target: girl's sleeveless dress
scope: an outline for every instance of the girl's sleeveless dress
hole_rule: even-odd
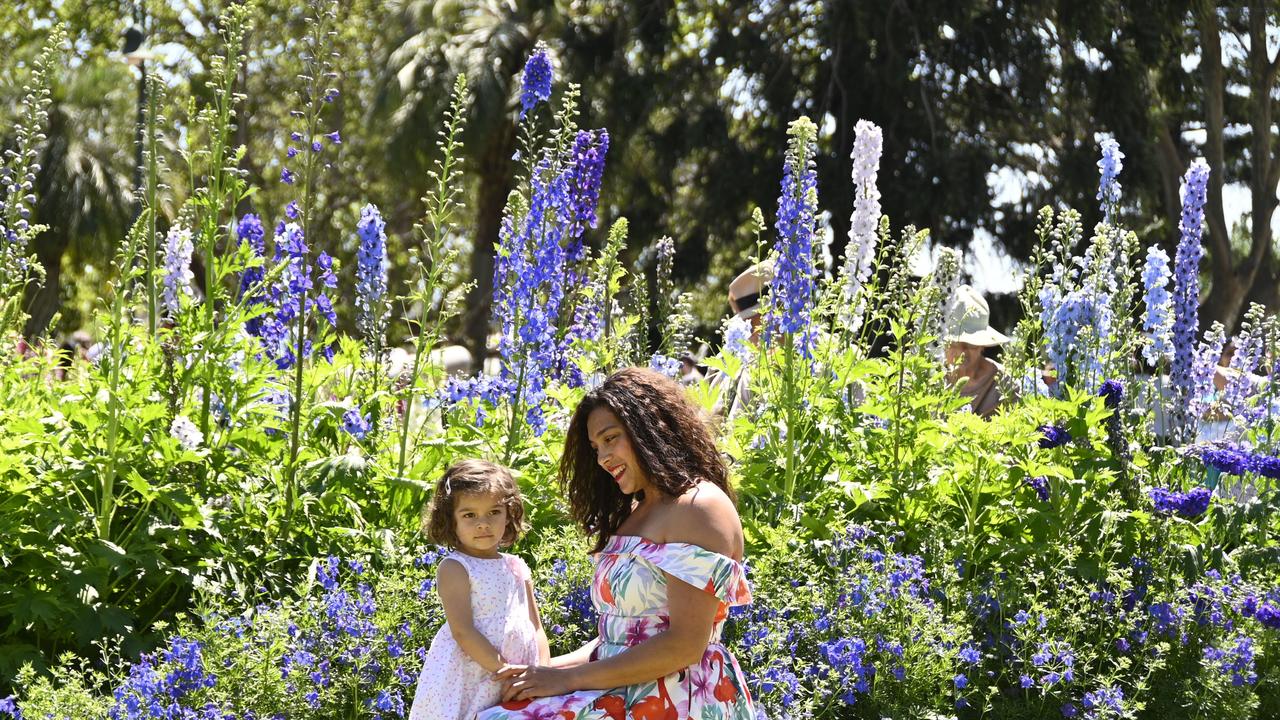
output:
[[[599,615],[598,628],[600,643],[592,660],[611,657],[669,627],[670,617],[665,572],[720,599],[711,638],[700,663],[651,681],[607,690],[578,691],[565,695],[505,703],[480,713],[477,720],[755,720],[754,708],[742,671],[728,649],[719,642],[729,607],[751,603],[743,565],[728,557],[687,543],[655,543],[639,536],[613,536],[595,559],[592,600]]]
[[[455,551],[444,560],[454,560],[465,568],[470,579],[472,613],[475,626],[500,653],[506,662],[516,664],[532,664],[538,661],[536,634],[530,618],[526,586],[531,574],[523,559],[505,553],[494,559],[475,558]],[[492,706],[501,699],[501,685],[492,679],[491,674],[470,658],[455,642],[447,621],[434,636],[424,661],[408,720],[471,720],[479,710]]]

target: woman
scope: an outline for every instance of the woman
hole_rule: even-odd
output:
[[[989,307],[984,297],[969,285],[961,285],[952,293],[945,310],[945,361],[948,369],[947,382],[954,387],[958,387],[961,395],[970,399],[970,411],[983,417],[990,417],[1000,405],[1002,400],[999,382],[1003,369],[1001,365],[983,355],[987,348],[1007,343],[1010,339],[989,325]]]
[[[630,368],[614,374],[579,403],[570,425],[558,476],[576,521],[595,538],[592,602],[599,614],[599,638],[545,666],[508,666],[498,673],[507,682],[503,705],[478,713],[478,720],[615,720],[754,719],[753,705],[738,663],[719,640],[729,607],[751,602],[742,562],[743,536],[725,465],[698,413],[674,381],[648,369]]]

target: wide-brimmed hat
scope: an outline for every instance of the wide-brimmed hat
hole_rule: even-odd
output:
[[[989,307],[983,295],[968,285],[960,285],[948,300],[945,310],[945,342],[961,342],[976,346],[990,346],[1001,345],[1009,342],[1010,338],[989,326],[990,314]]]
[[[729,285],[728,294],[730,308],[737,318],[746,320],[759,315],[762,301],[774,274],[774,266],[772,258],[753,265],[738,275]]]

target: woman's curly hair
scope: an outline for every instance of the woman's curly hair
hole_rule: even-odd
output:
[[[517,541],[525,530],[523,501],[518,487],[509,470],[502,465],[478,459],[465,459],[453,463],[444,473],[437,483],[432,499],[424,509],[422,520],[425,532],[433,542],[456,549],[460,544],[456,531],[454,508],[457,497],[461,494],[485,495],[490,494],[499,495],[507,511],[507,525],[499,545],[505,547]]]
[[[652,370],[632,367],[618,371],[585,396],[576,409],[569,425],[558,475],[559,483],[568,500],[573,517],[587,533],[596,535],[595,552],[602,550],[607,540],[630,514],[632,498],[622,492],[612,477],[599,465],[588,436],[587,421],[592,411],[601,407],[607,408],[619,418],[644,473],[658,490],[670,496],[678,496],[701,481],[711,482],[733,498],[726,465],[699,410],[687,399],[682,388],[672,380]]]

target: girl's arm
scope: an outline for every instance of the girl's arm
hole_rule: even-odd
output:
[[[560,668],[564,668],[573,667],[591,662],[591,655],[599,644],[600,640],[596,637],[586,643],[578,649],[567,654],[552,658],[548,664],[549,667]]]
[[[535,630],[538,652],[538,665],[547,665],[550,660],[550,654],[549,645],[544,626],[542,625],[533,589],[532,580],[526,580],[525,587],[527,595],[530,619]]]
[[[469,575],[459,561],[446,559],[439,564],[437,572],[437,590],[454,639],[462,650],[473,660],[490,673],[497,672],[505,664],[498,650],[475,627],[472,614]]]

